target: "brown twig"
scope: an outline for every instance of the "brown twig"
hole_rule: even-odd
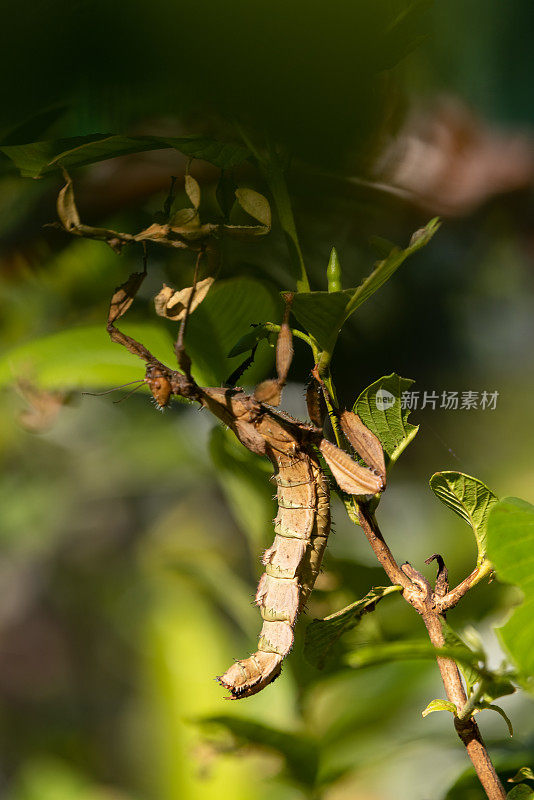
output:
[[[422,617],[433,647],[442,648],[446,645],[440,616],[446,608],[451,608],[480,577],[481,569],[486,575],[491,567],[479,567],[454,589],[441,597],[432,588],[424,576],[407,563],[400,568],[385,541],[376,521],[363,504],[359,504],[358,521],[379,561],[391,582],[402,585],[404,598]],[[482,786],[489,800],[504,800],[506,794],[493,765],[477,724],[471,716],[463,719],[459,716],[467,701],[466,695],[458,667],[454,659],[438,656],[437,662],[447,697],[456,706],[457,712],[454,719],[455,730],[465,747]],[[438,576],[443,578],[444,568],[438,561],[439,569]],[[446,578],[439,583],[443,591]]]
[[[399,584],[405,589],[409,588],[412,584],[410,578],[401,570],[383,537],[376,521],[366,508],[364,504],[358,504],[358,522],[362,528],[378,560],[386,573],[392,584]]]
[[[477,724],[472,717],[461,719],[455,716],[454,723],[457,734],[464,745],[482,786],[489,800],[504,800],[506,793],[492,763]],[[437,661],[447,698],[454,703],[459,714],[465,705],[467,699],[458,668],[454,660],[438,656]],[[445,643],[440,617],[435,610],[429,610],[422,615],[430,640],[434,647],[443,647]]]
[[[438,563],[438,568],[435,585],[434,593],[437,598],[442,598],[449,592],[448,572],[443,558],[440,554],[436,553],[425,560],[425,564],[429,564],[434,560]]]
[[[493,568],[489,561],[485,561],[459,584],[436,602],[436,609],[441,613],[455,606],[459,601],[467,592],[471,588],[479,582],[484,577],[492,572]]]

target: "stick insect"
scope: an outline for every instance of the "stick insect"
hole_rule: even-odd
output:
[[[385,488],[385,472],[383,451],[378,440],[351,411],[335,412],[346,437],[368,466],[361,466],[346,452],[323,437],[321,403],[325,388],[316,370],[307,394],[311,423],[304,423],[277,409],[293,356],[292,336],[289,324],[290,302],[288,302],[276,345],[276,378],[263,381],[251,395],[236,387],[200,387],[191,376],[191,363],[185,351],[184,336],[195,290],[200,252],[193,285],[175,346],[179,370],[172,369],[160,362],[141,344],[119,330],[114,324],[129,308],[146,275],[146,261],[143,273],[135,273],[114,292],[106,327],[112,339],[146,362],[145,379],[158,407],[165,408],[174,395],[199,403],[233,431],[239,441],[251,452],[268,458],[272,462],[277,490],[278,512],[274,522],[275,540],[263,555],[264,572],[260,579],[255,599],[263,620],[257,651],[247,658],[235,662],[218,680],[229,692],[232,699],[248,697],[262,690],[280,674],[283,660],[292,648],[294,625],[312,590],[320,568],[330,529],[330,504],[328,479],[321,465],[319,453],[330,469],[341,490],[364,502]],[[236,383],[248,364],[233,375]]]

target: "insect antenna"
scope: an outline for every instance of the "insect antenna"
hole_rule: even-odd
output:
[[[81,392],[82,395],[97,396],[101,396],[109,394],[116,391],[120,389],[134,384],[135,383],[139,384],[134,391],[138,388],[145,382],[145,378],[141,379],[137,379],[133,381],[114,387],[110,389],[99,392],[91,392],[87,391]]]
[[[127,399],[137,391],[145,382],[143,379],[139,385],[135,387],[121,398],[117,400],[113,401],[115,405],[116,404],[120,403]]]

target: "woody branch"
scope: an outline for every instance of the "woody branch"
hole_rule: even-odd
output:
[[[489,569],[483,566],[477,569],[452,591],[440,597],[439,592],[433,591],[425,577],[408,564],[399,566],[385,540],[376,521],[363,503],[358,505],[358,521],[376,556],[392,583],[399,584],[403,587],[403,597],[421,616],[427,630],[430,641],[435,648],[444,648],[445,642],[442,628],[441,617],[445,609],[453,607],[476,581],[481,571]],[[489,800],[504,800],[506,794],[493,765],[477,724],[471,716],[461,719],[461,713],[465,706],[467,698],[458,667],[453,659],[437,656],[437,663],[448,700],[454,703],[457,711],[454,720],[455,729],[466,750],[484,790]]]

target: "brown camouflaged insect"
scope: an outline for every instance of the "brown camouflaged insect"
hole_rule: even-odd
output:
[[[385,489],[385,471],[383,451],[377,437],[365,427],[357,415],[347,411],[339,412],[339,421],[346,437],[370,468],[359,465],[348,454],[323,437],[319,399],[324,389],[316,372],[307,395],[309,412],[314,424],[303,423],[277,409],[293,355],[291,330],[288,323],[290,307],[289,301],[277,341],[276,354],[277,379],[264,380],[251,395],[238,388],[199,387],[191,376],[189,359],[184,350],[184,333],[196,286],[195,279],[175,347],[176,354],[181,371],[171,369],[159,361],[142,345],[116,328],[114,324],[130,306],[146,274],[146,270],[133,275],[115,291],[111,303],[107,327],[112,340],[121,344],[146,362],[146,381],[158,407],[165,408],[174,395],[198,402],[231,429],[242,444],[253,453],[269,458],[273,466],[277,490],[278,512],[274,524],[275,540],[263,555],[264,572],[259,582],[256,598],[263,620],[257,651],[245,659],[236,661],[218,680],[230,693],[232,699],[253,696],[280,675],[283,660],[292,648],[294,625],[312,590],[320,568],[330,529],[330,504],[328,480],[321,466],[319,454],[324,458],[340,488],[363,501]],[[239,369],[233,377],[240,378]]]

